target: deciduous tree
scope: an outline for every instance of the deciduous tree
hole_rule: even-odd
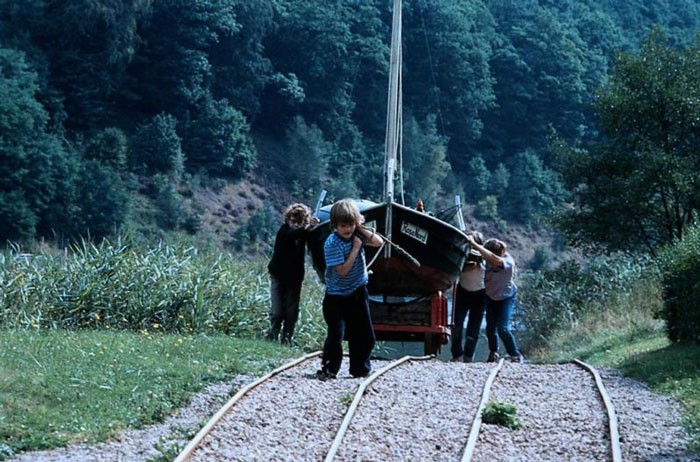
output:
[[[688,48],[676,48],[670,44],[667,36],[657,29],[648,36],[639,54],[623,53],[619,55],[609,85],[599,92],[596,103],[601,127],[607,138],[606,142],[589,150],[566,148],[561,150],[568,185],[575,191],[575,207],[562,215],[560,222],[578,240],[594,240],[618,249],[645,247],[654,254],[660,245],[682,237],[686,226],[696,221],[700,204],[700,73],[700,40]]]

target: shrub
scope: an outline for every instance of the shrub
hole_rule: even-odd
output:
[[[145,167],[148,173],[163,173],[171,175],[175,178],[179,178],[184,170],[184,155],[182,151],[181,141],[177,133],[177,120],[174,116],[167,114],[157,114],[152,120],[138,128],[132,140],[131,164],[134,169],[138,171]]]
[[[682,239],[664,248],[659,257],[662,274],[662,278],[664,305],[660,317],[666,321],[669,340],[674,341],[692,340],[700,341],[700,279],[698,275],[700,271],[700,227],[696,225],[688,229]]]
[[[656,277],[647,258],[639,255],[617,255],[613,256],[595,256],[584,262],[569,260],[552,269],[523,273],[519,279],[519,287],[518,296],[521,308],[515,312],[515,323],[524,330],[520,335],[523,344],[529,347],[536,347],[545,343],[555,331],[573,327],[590,313],[610,309],[622,298],[634,292],[640,284],[645,285],[647,277]]]
[[[482,420],[484,423],[498,425],[506,427],[512,430],[516,430],[522,426],[522,424],[516,414],[516,409],[513,405],[496,401],[490,401],[482,413]]]

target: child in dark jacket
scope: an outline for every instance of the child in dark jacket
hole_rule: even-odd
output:
[[[270,278],[270,290],[271,306],[269,311],[270,327],[267,333],[267,339],[277,341],[282,330],[281,342],[285,344],[291,344],[296,323],[298,319],[301,289],[305,271],[305,253],[307,232],[320,221],[315,217],[311,217],[310,208],[303,204],[296,203],[289,206],[284,213],[285,222],[279,229],[276,236],[272,258],[268,265],[268,270]]]

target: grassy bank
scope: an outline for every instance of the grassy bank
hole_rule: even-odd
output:
[[[692,449],[700,453],[700,344],[671,343],[668,339],[662,325],[649,314],[631,310],[624,307],[588,317],[573,329],[557,332],[548,345],[558,345],[558,349],[544,348],[535,352],[535,359],[544,362],[560,362],[577,358],[597,367],[607,367],[620,369],[627,375],[646,384],[655,392],[675,397],[684,407],[683,425],[692,441]]]
[[[207,385],[239,374],[258,375],[275,367],[287,358],[320,348],[325,328],[321,312],[322,287],[310,272],[304,283],[301,316],[294,336],[300,350],[293,350],[259,340],[268,324],[269,288],[263,261],[240,260],[230,255],[213,255],[186,248],[157,248],[144,253],[126,245],[103,245],[99,247],[85,246],[63,256],[1,255],[0,268],[0,460],[15,452],[52,448],[76,442],[92,443],[110,438],[126,428],[135,428],[161,421]],[[518,321],[525,328],[519,337],[529,358],[543,362],[558,362],[578,358],[597,366],[616,367],[661,393],[674,396],[685,405],[685,427],[700,451],[700,345],[670,344],[656,315],[662,303],[659,281],[639,259],[617,260],[591,260],[585,268],[572,263],[552,271],[535,273],[521,279],[522,304]]]
[[[162,421],[166,416],[185,404],[192,395],[210,383],[223,380],[237,374],[260,374],[276,367],[286,359],[301,353],[263,341],[243,340],[221,335],[217,336],[196,335],[188,336],[145,332],[139,333],[101,331],[28,331],[0,330],[0,460],[11,453],[57,447],[76,442],[92,443],[106,439],[122,430]]]

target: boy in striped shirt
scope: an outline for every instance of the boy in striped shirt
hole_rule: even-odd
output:
[[[349,352],[349,372],[354,377],[366,377],[371,371],[370,357],[375,343],[375,338],[369,311],[369,302],[367,289],[368,275],[365,262],[364,245],[378,247],[383,244],[383,239],[372,230],[363,227],[364,218],[353,201],[349,199],[338,200],[332,207],[330,214],[330,224],[333,231],[326,240],[324,246],[324,255],[326,264],[325,277],[326,291],[323,302],[323,313],[327,326],[327,335],[323,346],[322,367],[317,373],[318,379],[325,380],[336,377],[342,362],[342,340],[347,337]]]

